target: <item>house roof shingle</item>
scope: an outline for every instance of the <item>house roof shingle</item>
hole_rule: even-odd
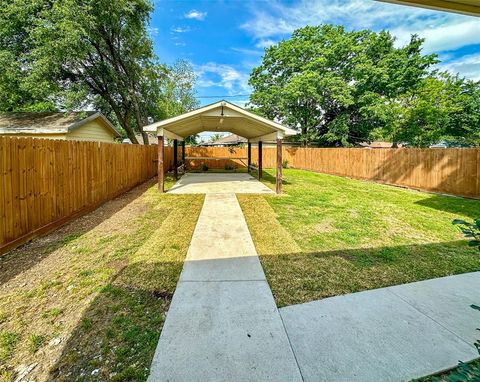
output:
[[[33,134],[38,133],[65,133],[80,126],[89,121],[99,117],[107,123],[109,129],[117,136],[121,136],[114,127],[101,113],[94,111],[82,111],[80,112],[33,112],[9,113],[0,115],[0,133],[29,133]]]

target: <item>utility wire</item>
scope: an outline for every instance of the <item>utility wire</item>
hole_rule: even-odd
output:
[[[196,96],[196,98],[229,98],[244,97],[248,97],[251,95],[247,94],[239,94],[235,95],[223,95],[213,96],[215,95],[207,96]]]

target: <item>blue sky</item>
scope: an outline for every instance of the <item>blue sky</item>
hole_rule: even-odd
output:
[[[155,50],[161,61],[171,63],[178,59],[188,60],[192,65],[197,76],[196,90],[202,104],[212,103],[226,96],[235,96],[227,99],[242,106],[247,102],[249,93],[248,78],[252,68],[260,63],[264,48],[290,36],[294,29],[308,25],[317,25],[323,23],[341,24],[351,30],[368,28],[376,31],[387,29],[398,38],[397,44],[402,45],[414,33],[426,38],[425,53],[438,53],[442,60],[441,69],[457,72],[471,79],[480,80],[480,18],[383,3],[372,0],[316,0],[294,1],[187,1],[157,0],[151,21],[150,32],[154,41]]]

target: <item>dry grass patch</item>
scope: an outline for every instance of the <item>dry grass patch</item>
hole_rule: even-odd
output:
[[[149,182],[108,203],[91,213],[48,235],[18,249],[0,259],[0,380],[7,381],[25,372],[27,376],[25,380],[88,381],[92,380],[141,381],[146,379],[153,354],[164,320],[203,201],[202,195],[166,195],[157,193],[156,183]]]

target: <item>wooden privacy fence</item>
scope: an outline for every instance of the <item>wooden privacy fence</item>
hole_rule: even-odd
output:
[[[447,149],[409,149],[405,148],[395,149],[335,148],[291,148],[283,146],[283,160],[288,162],[289,167],[355,178],[368,180],[418,189],[455,195],[480,198],[480,149],[475,148]],[[246,147],[228,148],[214,148],[193,147],[187,149],[188,156],[237,157],[247,157],[247,151]],[[263,146],[263,168],[274,168],[276,164],[276,148]],[[226,161],[205,161],[209,168],[224,168],[226,164],[234,164],[238,167],[245,166],[238,160]],[[203,161],[192,161],[189,168],[201,168]],[[257,162],[258,153],[256,149],[252,147],[252,163]]]
[[[127,145],[91,142],[52,140],[27,138],[0,137],[0,253],[88,211],[156,175],[157,169],[157,146]],[[386,183],[424,190],[480,198],[480,149],[393,149],[295,148],[283,147],[283,157],[289,167]],[[247,147],[221,148],[187,147],[185,156],[238,158],[247,156]],[[237,168],[246,167],[246,160],[227,159],[223,160],[198,160],[186,161],[189,169],[201,168],[204,163],[210,168],[222,169],[233,166]],[[263,147],[263,166],[273,168],[276,164],[276,147]],[[172,167],[173,160],[173,149],[166,146],[164,165],[166,170]],[[257,163],[258,153],[256,147],[252,147],[252,162]]]
[[[26,138],[0,137],[0,254],[36,235],[47,231],[77,216],[90,210],[156,175],[157,169],[157,146],[126,145],[92,142],[55,140]],[[167,148],[165,166],[170,166],[172,151]]]
[[[247,158],[247,149],[238,147],[234,148],[220,147],[186,147],[186,163],[187,169],[192,170],[202,169],[205,164],[211,169],[225,169],[226,167],[231,168],[242,168],[247,166],[247,159],[240,160],[238,159],[207,159],[189,160],[188,157],[196,157],[229,158]],[[252,148],[252,161],[257,162],[257,151]]]

